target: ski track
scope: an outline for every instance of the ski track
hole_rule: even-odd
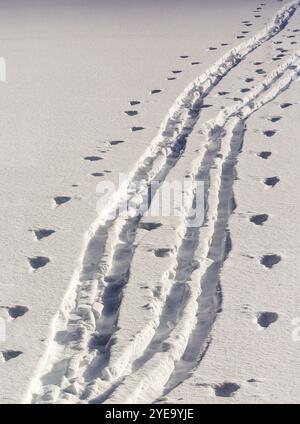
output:
[[[161,326],[173,320],[172,315],[176,314],[175,325],[161,341],[159,333],[157,341],[155,336],[140,360],[139,369],[125,377],[106,401],[108,403],[146,403],[155,401],[161,394],[166,394],[187,377],[189,372],[198,362],[201,356],[201,351],[206,348],[205,343],[220,303],[218,288],[219,283],[218,274],[230,250],[230,240],[227,230],[228,220],[232,210],[232,187],[235,176],[235,165],[242,146],[245,121],[249,116],[261,107],[275,98],[288,87],[292,81],[293,71],[288,70],[295,58],[291,57],[287,62],[271,74],[263,83],[258,85],[244,101],[243,105],[239,108],[233,107],[221,112],[215,120],[208,123],[208,143],[218,144],[222,157],[215,160],[216,170],[212,169],[210,179],[214,184],[209,187],[208,205],[214,205],[208,213],[207,226],[211,227],[211,236],[206,257],[200,260],[199,268],[188,277],[190,281],[186,283],[188,294],[186,298],[182,297],[182,302],[176,305],[176,312],[170,311],[169,316],[162,316]],[[262,96],[266,90],[270,90],[267,94]],[[198,344],[195,349],[195,338]]]
[[[154,401],[171,390],[186,377],[199,361],[209,342],[209,333],[221,304],[220,284],[218,274],[230,250],[230,235],[227,230],[228,219],[233,208],[232,187],[235,176],[235,164],[242,145],[245,120],[263,105],[273,99],[291,84],[293,72],[288,69],[295,59],[295,55],[274,71],[243,98],[242,104],[236,104],[221,111],[215,119],[206,124],[207,144],[214,148],[205,150],[192,162],[193,182],[205,180],[211,182],[205,189],[206,205],[205,228],[189,228],[187,216],[183,216],[173,266],[174,278],[157,308],[155,323],[151,322],[151,328],[138,335],[140,345],[132,344],[120,362],[121,366],[114,366],[110,357],[110,352],[117,330],[117,321],[124,288],[128,281],[130,267],[135,250],[135,233],[141,217],[126,218],[115,213],[120,205],[129,197],[133,207],[138,207],[146,213],[146,204],[154,198],[155,192],[149,197],[149,186],[152,181],[158,181],[162,184],[181,158],[186,146],[187,140],[199,119],[204,98],[210,93],[222,78],[251,52],[277,34],[285,27],[299,5],[300,1],[293,1],[279,10],[270,23],[259,33],[228,52],[209,69],[190,84],[180,95],[171,107],[156,136],[128,178],[105,206],[87,233],[80,265],[76,271],[57,317],[54,321],[46,355],[38,366],[37,374],[31,383],[26,401],[41,403],[70,401],[74,403],[87,402],[127,402]],[[179,299],[175,313],[167,304],[173,299]],[[188,258],[184,257],[185,247],[192,239],[192,247],[188,252]],[[94,380],[88,375],[92,367],[95,371],[95,362],[97,371]],[[194,266],[187,267],[182,265],[193,262]],[[189,196],[193,203],[193,190]],[[104,386],[102,379],[109,381]],[[97,348],[92,347],[96,339]]]

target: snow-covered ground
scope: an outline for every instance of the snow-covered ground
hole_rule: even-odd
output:
[[[299,344],[300,308],[298,252],[300,226],[297,220],[299,166],[299,83],[297,73],[300,32],[300,1],[177,0],[142,2],[136,0],[43,2],[6,0],[0,2],[0,56],[6,60],[7,80],[0,83],[0,132],[1,248],[0,317],[6,328],[6,340],[0,340],[0,403],[126,403],[299,402],[300,374]],[[96,211],[98,182],[112,182],[117,186],[120,173],[127,175],[131,184],[130,199],[136,207],[148,199],[148,185],[157,180],[165,187],[176,182],[190,181],[190,203],[197,183],[204,181],[205,213],[203,226],[191,226],[184,209],[175,216],[111,217],[117,202],[124,197],[122,188]],[[159,191],[151,197],[152,205],[159,196]]]

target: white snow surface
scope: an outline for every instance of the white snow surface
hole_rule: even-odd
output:
[[[134,0],[41,2],[8,0],[0,2],[0,54],[6,61],[8,81],[0,83],[1,191],[1,250],[0,317],[6,326],[6,341],[0,340],[0,403],[298,403],[300,390],[298,260],[300,227],[297,221],[299,165],[299,83],[296,69],[300,60],[300,1],[193,1],[139,2]],[[141,219],[112,216],[118,202],[126,196],[127,182],[140,184],[130,195],[133,204],[140,207],[148,198],[149,183],[158,179],[162,186],[187,179],[192,182],[188,200],[192,206],[196,182],[205,181],[205,213],[203,226],[190,228],[186,210],[175,217],[152,217],[147,211]],[[128,179],[97,213],[97,182],[105,181],[118,182],[119,173],[127,174]]]

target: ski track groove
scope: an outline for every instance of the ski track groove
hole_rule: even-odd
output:
[[[47,352],[38,367],[36,376],[31,383],[27,397],[30,402],[60,402],[62,386],[79,401],[83,391],[78,389],[77,384],[83,381],[82,376],[78,379],[77,372],[80,364],[87,368],[94,359],[94,355],[89,353],[91,338],[97,332],[107,330],[107,340],[114,334],[123,288],[127,281],[131,260],[134,253],[134,233],[140,219],[135,217],[127,219],[121,216],[113,216],[118,206],[125,200],[128,186],[133,183],[139,183],[139,187],[130,197],[133,205],[141,207],[148,202],[148,188],[151,181],[164,181],[170,170],[174,167],[184,151],[187,140],[199,118],[204,98],[208,95],[223,77],[251,52],[270,39],[284,28],[299,5],[300,1],[293,1],[281,9],[263,30],[227,53],[208,70],[193,81],[180,95],[170,109],[157,134],[140,160],[130,174],[129,178],[101,211],[98,218],[92,225],[86,235],[80,266],[75,272],[71,283],[60,310],[52,325]],[[187,335],[191,335],[190,323],[185,322],[189,310],[193,310],[196,318],[195,296],[199,298],[199,282],[205,268],[207,272],[216,260],[213,253],[208,254],[203,269],[189,270],[191,281],[197,281],[195,292],[190,288],[184,299],[180,319],[176,318],[176,326],[174,332],[184,329],[181,346],[181,355],[176,354],[169,362],[162,386],[153,392],[153,401],[176,382],[174,364],[180,359],[188,345]],[[120,298],[113,321],[108,324],[102,317],[106,306],[104,301],[108,296],[110,282],[115,283]],[[111,387],[107,390],[103,400],[112,398],[121,386],[116,382],[111,382]],[[109,358],[108,344],[103,353],[101,369],[105,368]],[[125,260],[119,270],[117,257],[126,251]],[[226,254],[223,241],[223,249],[218,254],[220,264],[224,261]],[[212,134],[212,139],[222,140],[218,131],[223,127],[218,124],[217,133]],[[235,104],[230,113],[235,115],[241,113]],[[132,393],[138,399],[139,384]],[[209,178],[212,182],[216,177],[211,169]],[[250,99],[246,106],[253,113]],[[236,121],[234,127],[240,124],[240,118],[235,117]],[[276,73],[265,80],[279,77]],[[173,335],[171,330],[166,336],[166,340]],[[244,98],[249,99],[253,91]],[[152,356],[156,361],[157,352]],[[218,116],[225,116],[224,111]],[[194,366],[199,358],[193,361]],[[146,364],[151,362],[150,357]],[[230,160],[235,164],[235,159]],[[267,89],[263,86],[262,91]],[[197,240],[199,235],[195,234]]]

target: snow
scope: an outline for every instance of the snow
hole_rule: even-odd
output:
[[[298,82],[293,65],[298,66],[299,1],[285,2],[269,0],[264,7],[253,1],[246,2],[213,0],[209,2],[114,2],[50,2],[33,8],[33,2],[3,1],[0,19],[1,55],[7,63],[7,81],[1,84],[1,187],[2,213],[0,242],[2,271],[0,316],[6,321],[6,341],[0,340],[0,403],[129,403],[298,402],[299,384],[296,333],[297,328],[298,268],[297,184]],[[191,208],[196,183],[205,179],[206,219],[202,227],[190,227],[186,209],[175,216],[152,217],[148,212],[140,219],[114,215],[115,208],[127,195],[127,183],[131,183],[130,199],[134,208],[146,203],[150,181],[161,180],[162,188],[188,178],[191,182],[188,200]],[[128,177],[113,196],[99,204],[100,181],[117,184],[120,172]]]

